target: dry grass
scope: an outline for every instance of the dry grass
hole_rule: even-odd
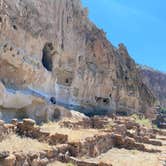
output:
[[[81,129],[75,130],[77,129],[61,128],[58,124],[58,123],[51,122],[49,123],[44,124],[41,126],[41,130],[44,131],[49,132],[53,134],[57,133],[64,134],[68,135],[69,141],[78,141],[83,140],[88,137],[93,137],[95,135],[100,133],[101,134],[104,132],[99,132],[99,130],[93,129]]]
[[[113,120],[111,119],[109,119],[109,122],[106,126],[105,124],[105,129],[113,129],[113,127],[115,124]]]
[[[159,164],[158,155],[160,154],[155,154],[140,152],[141,151],[132,150],[118,149],[114,148],[112,149],[106,153],[101,155],[98,157],[94,159],[87,159],[90,161],[95,160],[99,162],[100,161],[105,162],[110,164],[110,163],[114,166],[162,166]]]
[[[133,116],[132,114],[132,118],[134,118],[135,122],[142,126],[144,126],[148,128],[151,128],[152,126],[152,124],[150,120],[144,117],[140,118],[138,115],[134,114]]]
[[[69,163],[62,163],[58,161],[56,161],[47,165],[50,166],[75,166],[73,164]]]
[[[48,150],[52,148],[47,144],[45,143],[41,143],[37,140],[36,140],[29,138],[22,138],[14,134],[11,134],[6,137],[8,138],[6,138],[1,142],[0,143],[0,151],[7,151],[14,152],[18,152],[22,151],[24,153],[35,152],[39,152],[44,150]]]

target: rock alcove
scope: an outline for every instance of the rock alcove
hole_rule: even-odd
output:
[[[53,44],[51,43],[46,43],[44,46],[43,50],[42,51],[42,63],[45,68],[49,71],[52,71],[53,66],[52,57],[52,52],[54,48],[53,49]]]

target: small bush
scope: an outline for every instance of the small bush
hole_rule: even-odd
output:
[[[106,129],[113,129],[114,123],[113,121],[109,121],[109,123],[103,127]]]
[[[152,127],[152,125],[151,121],[143,116],[144,117],[140,117],[136,114],[132,115],[132,116],[135,120],[135,122],[142,126],[144,126],[148,128]]]
[[[154,124],[151,126],[155,129],[159,129],[157,125],[155,124]]]
[[[166,114],[166,108],[161,108],[159,112],[163,114]]]

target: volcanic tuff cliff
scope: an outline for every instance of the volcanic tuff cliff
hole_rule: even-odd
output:
[[[162,107],[166,108],[166,73],[163,73],[152,69],[147,67],[141,66],[139,68],[141,76],[143,80],[143,81],[147,86],[152,91],[154,95],[158,99],[159,103],[161,106]]]
[[[54,0],[50,1],[46,0],[0,0],[0,78],[6,87],[18,89],[28,89],[30,88],[42,93],[46,93],[50,96],[55,96],[57,101],[72,106],[76,106],[86,113],[92,113],[99,110],[100,114],[109,111],[116,111],[124,114],[136,111],[147,111],[153,104],[155,99],[151,93],[140,78],[135,63],[130,57],[125,46],[121,43],[117,49],[107,40],[104,32],[91,23],[87,17],[88,13],[87,9],[83,9],[80,0]]]

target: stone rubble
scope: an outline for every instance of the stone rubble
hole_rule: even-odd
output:
[[[7,131],[14,132],[21,136],[28,137],[35,139],[42,142],[46,142],[51,145],[52,149],[50,150],[41,151],[40,153],[33,153],[33,152],[26,154],[19,152],[10,153],[9,151],[0,152],[0,164],[4,166],[18,166],[22,165],[37,166],[46,166],[47,164],[56,160],[67,163],[72,163],[79,166],[112,166],[104,163],[91,163],[79,159],[82,157],[88,157],[93,158],[101,155],[102,154],[115,147],[118,148],[123,148],[131,150],[137,150],[150,153],[161,153],[161,151],[157,149],[149,149],[145,147],[144,143],[157,146],[162,146],[161,141],[151,140],[150,133],[152,134],[157,133],[163,135],[164,131],[163,132],[159,130],[155,129],[150,129],[143,127],[136,123],[134,123],[129,117],[127,121],[122,118],[116,118],[116,120],[111,119],[114,121],[112,130],[108,130],[104,133],[105,129],[105,125],[111,121],[109,117],[101,118],[97,117],[99,124],[103,123],[100,127],[91,125],[89,127],[95,127],[100,131],[102,131],[102,134],[98,134],[93,137],[88,137],[81,141],[74,141],[72,142],[68,141],[68,135],[61,134],[61,131],[52,135],[48,132],[43,132],[40,130],[40,126],[37,126],[35,121],[31,119],[23,119],[23,122],[19,122],[16,118],[12,120],[12,128],[9,124],[5,124],[2,120],[0,126],[3,132]],[[87,122],[87,119],[82,119],[81,123],[79,121],[74,123],[80,124],[79,128],[75,128],[75,125],[72,126],[74,131],[81,128],[88,128],[82,123],[87,123]],[[137,130],[138,127],[140,132],[137,132],[138,135],[134,135],[129,132],[131,129],[131,124],[129,128],[129,126],[132,122],[134,125],[132,128],[133,129]],[[63,121],[58,124],[60,125],[64,124],[66,128],[67,127],[71,127],[70,120]],[[89,118],[89,122],[94,122],[94,118]],[[89,125],[94,123],[88,123]],[[141,133],[144,133],[141,137]],[[69,123],[69,125],[66,124]]]

